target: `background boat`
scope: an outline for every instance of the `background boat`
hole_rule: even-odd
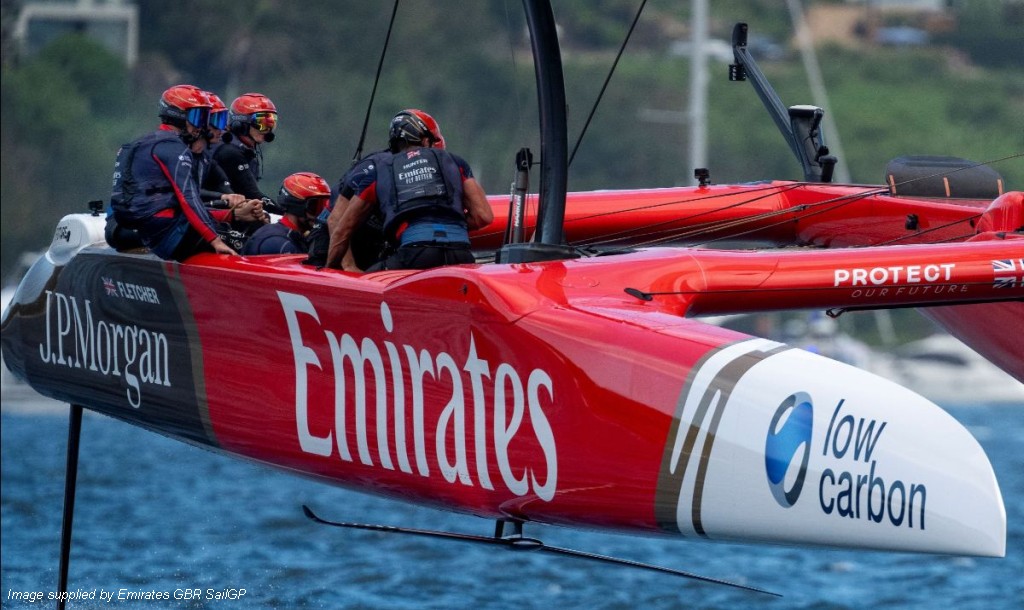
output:
[[[945,408],[984,405],[1024,406],[1024,385],[957,339],[924,320],[900,339],[895,336],[892,319],[887,311],[861,314],[857,324],[847,323],[844,318],[832,319],[819,312],[800,312],[778,313],[767,313],[709,318],[722,326],[743,332],[761,333],[766,336],[860,368],[894,381]],[[913,325],[917,316],[911,312],[894,313],[902,324]],[[866,316],[873,316],[871,324],[877,326],[869,333],[862,330]]]

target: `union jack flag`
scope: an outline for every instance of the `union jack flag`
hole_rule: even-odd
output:
[[[412,149],[406,152],[407,159],[409,159],[420,156],[420,150],[418,149]]]
[[[991,260],[994,276],[994,287],[999,288],[1011,288],[1024,287],[1024,259]]]
[[[105,291],[108,296],[117,296],[118,292],[115,284],[112,278],[104,277],[102,279]]]

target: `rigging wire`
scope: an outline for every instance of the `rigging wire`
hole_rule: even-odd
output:
[[[758,223],[754,228],[709,239],[696,245],[703,245],[719,241],[738,238],[753,232],[827,213],[869,197],[892,193],[889,188],[868,188],[863,192],[840,196],[832,199],[748,216],[743,218],[715,221],[673,229],[666,226],[690,220],[701,216],[751,204],[771,195],[762,195],[712,210],[708,210],[689,216],[648,225],[645,229],[664,228],[644,233],[636,233],[640,228],[633,228],[584,239],[573,244],[581,247],[610,244],[638,237],[650,237],[646,241],[630,243],[631,247],[663,243]],[[648,0],[642,0],[573,148],[567,165],[571,165],[642,13]],[[606,216],[732,195],[721,194],[634,207],[566,220],[566,224]],[[945,171],[904,181],[892,188],[941,175],[949,174],[1022,156],[1023,152],[997,159],[972,164],[950,171]],[[961,223],[974,221],[979,215],[895,238],[881,245],[914,238]],[[808,183],[795,183],[789,187],[771,194],[779,195],[789,190],[806,186]],[[781,215],[786,217],[769,225],[759,224],[764,220]],[[513,63],[515,67],[515,55],[513,46],[512,51]],[[506,0],[506,19],[509,23],[507,4]],[[781,189],[776,184],[768,189]],[[528,225],[523,229],[536,228]]]
[[[526,138],[525,115],[521,89],[519,85],[520,73],[516,56],[515,40],[513,34],[517,29],[513,27],[512,18],[512,13],[509,7],[509,0],[505,0],[506,29],[513,70],[512,88],[515,99],[517,120],[517,140],[522,141]],[[533,204],[528,196],[523,200],[524,214],[532,212],[536,215],[536,199]],[[516,180],[514,172],[510,187],[510,199],[514,198],[515,184]],[[507,229],[511,230],[511,222]]]
[[[368,104],[360,137],[353,159],[353,163],[362,159],[362,152],[368,127],[368,124],[382,70],[384,60],[389,44],[400,0],[395,0],[387,32],[381,54],[378,63],[375,77],[370,99]]]
[[[688,226],[667,234],[668,229],[642,234],[632,233],[638,229],[627,230],[579,241],[579,245],[605,245],[637,237],[652,237],[643,241],[630,243],[631,247],[655,245],[733,228],[738,228],[751,223],[759,223],[755,228],[707,239],[694,245],[705,245],[719,241],[735,239],[754,232],[792,222],[796,222],[835,210],[873,196],[891,194],[889,187],[867,188],[863,191],[796,207],[773,211],[741,218]],[[978,167],[992,164],[1024,156],[1024,152],[986,161],[969,164],[951,171],[946,170],[932,174],[902,181],[894,186],[904,186],[911,183]],[[917,231],[873,246],[886,245],[915,238],[960,224],[975,222],[980,214],[956,220],[943,225]],[[689,220],[697,216],[738,207],[756,202],[765,196],[760,196],[678,220]],[[602,214],[608,215],[667,205],[697,201],[696,198],[662,203]],[[786,216],[777,222],[765,225],[760,223],[770,217]],[[795,183],[785,190],[806,186],[810,183]],[[956,236],[932,242],[937,243],[956,241]],[[648,227],[668,224],[674,221],[665,221]],[[973,233],[967,233],[960,238],[969,237]],[[770,188],[781,188],[777,185]]]
[[[672,205],[692,203],[701,201],[717,199],[733,196],[733,193],[718,193],[710,195],[681,199],[607,212],[598,213],[576,218],[566,222],[575,222],[619,214],[627,212],[639,211]],[[802,186],[802,183],[795,183],[786,187],[776,184],[772,184],[762,187],[749,189],[745,193],[755,193],[763,191],[772,191],[780,189],[784,192]],[[764,197],[776,193],[769,193],[750,200],[746,200],[739,203],[716,209],[723,210],[758,200]]]
[[[517,132],[519,139],[523,139],[524,127],[524,114],[522,98],[519,83],[519,70],[516,55],[515,41],[513,35],[514,30],[509,4],[509,0],[505,0],[504,4],[506,21],[506,29],[513,72],[513,93],[515,100],[518,123]]]
[[[829,287],[811,286],[789,286],[785,287],[766,287],[710,290],[698,289],[645,292],[635,288],[625,288],[624,292],[642,300],[649,301],[655,296],[681,295],[722,294],[741,295],[749,293],[755,293],[759,295],[770,294],[789,294],[794,292],[807,294],[822,293],[826,294],[833,289]],[[932,307],[954,304],[953,302],[944,303],[886,306],[886,309],[918,308],[923,306]],[[957,285],[972,287],[991,287],[991,282],[985,281],[967,281]],[[999,299],[983,300],[974,301],[962,301],[963,304],[972,303],[999,302]],[[857,307],[841,308],[840,311],[856,311],[862,309]],[[833,318],[839,316],[825,313]],[[870,306],[863,309],[876,309]]]
[[[692,197],[667,201],[598,213],[566,219],[565,225],[599,218],[652,209],[667,206],[687,204],[702,201],[732,197],[735,193],[727,192],[696,197]],[[759,188],[751,188],[745,192],[752,193],[782,189],[787,190],[800,187],[802,183],[795,183],[787,187],[776,184],[767,185]],[[740,206],[749,201],[742,201],[738,203],[709,211],[710,212],[727,209]],[[476,234],[480,237],[488,237],[500,234],[501,230]],[[534,229],[534,225],[526,225],[525,229]],[[591,239],[598,239],[605,236],[599,236]],[[750,200],[755,201],[761,197]],[[535,200],[535,196],[530,199]],[[625,229],[624,233],[629,231]]]
[[[980,162],[976,162],[948,171],[941,171],[928,175],[906,180],[893,185],[893,189],[885,188],[879,190],[878,194],[892,194],[895,187],[904,186],[922,180],[948,175],[978,167],[991,165],[1016,158],[1024,157],[1024,152],[1010,154],[1003,157]],[[943,225],[938,225],[927,229],[923,229],[876,244],[872,244],[872,246],[890,245],[902,241],[919,237],[923,235],[964,223],[969,223],[973,227],[973,223],[981,217],[983,213],[979,213],[972,216],[952,221]],[[833,210],[853,202],[847,201],[827,209],[814,211],[800,218],[802,219]],[[957,240],[956,236],[939,240],[929,243],[943,243]],[[975,233],[967,233],[959,238],[963,239],[971,236]],[[834,201],[825,201],[821,204],[831,203]],[[868,197],[873,193],[868,192]],[[857,200],[864,198],[859,196]]]
[[[692,220],[699,217],[743,206],[802,187],[804,183],[796,183],[788,186],[773,185],[764,189],[774,191],[740,201],[736,203],[686,216],[650,224],[643,228],[652,228]],[[631,234],[638,229],[634,228],[604,235],[599,238],[590,238],[575,242],[580,245],[594,245],[618,241],[630,237],[641,237],[646,234]],[[677,230],[684,229],[688,232],[694,232],[698,234],[704,230],[695,227],[708,227],[715,228],[716,223],[746,222],[753,218],[758,218],[764,214],[753,217],[746,217],[742,219],[732,219],[721,221],[710,221],[702,225],[671,228],[658,231],[663,234],[666,230]],[[693,203],[699,201],[732,196],[732,193],[723,193],[718,195],[666,202],[645,206],[640,209],[650,209],[670,205]],[[597,214],[573,220],[584,220],[614,214],[615,212]],[[793,210],[782,210],[783,214]]]
[[[609,72],[593,105],[579,136],[578,137],[568,161],[568,166],[571,167],[577,151],[593,117],[599,105],[612,76],[640,17],[648,0],[642,0],[628,31],[621,45]]]
[[[972,228],[975,222],[982,217],[982,212],[964,219],[960,219],[902,236],[895,237],[888,240],[871,245],[874,246],[880,246],[891,245],[908,239],[912,237],[918,237],[930,233],[952,227],[958,224],[969,223]],[[975,232],[970,232],[964,234],[930,242],[928,243],[945,243],[964,240],[976,234]]]

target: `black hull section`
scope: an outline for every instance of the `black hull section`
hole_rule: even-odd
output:
[[[19,287],[3,325],[2,344],[4,361],[11,371],[45,396],[94,410],[190,443],[218,446],[208,419],[201,356],[188,298],[176,273],[179,266],[148,256],[119,254],[102,247],[85,249],[63,266],[55,266],[43,256]]]

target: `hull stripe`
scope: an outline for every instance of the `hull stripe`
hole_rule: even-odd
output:
[[[767,357],[794,348],[775,342],[762,339],[746,339],[711,350],[695,364],[684,384],[667,437],[655,500],[655,518],[659,528],[675,533],[691,534],[706,537],[701,515],[701,508],[707,473],[718,427],[733,389],[746,372]],[[690,460],[696,454],[700,457]]]

